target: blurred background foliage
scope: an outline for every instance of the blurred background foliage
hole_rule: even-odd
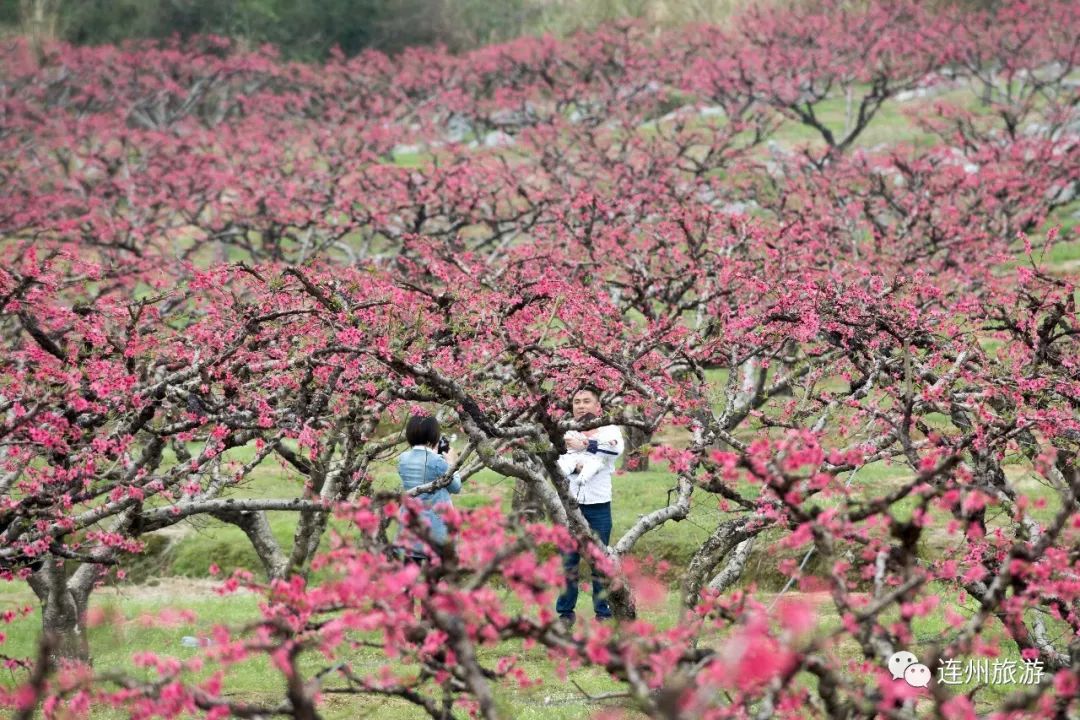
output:
[[[115,43],[130,38],[156,38],[210,34],[232,37],[252,46],[272,43],[289,59],[322,60],[336,45],[348,56],[372,47],[391,54],[409,46],[440,44],[456,52],[529,34],[563,35],[618,19],[638,18],[660,27],[703,21],[721,23],[732,13],[755,0],[0,0],[0,34],[28,34],[36,39],[58,38],[81,44]],[[993,6],[993,0],[936,0],[965,5]]]

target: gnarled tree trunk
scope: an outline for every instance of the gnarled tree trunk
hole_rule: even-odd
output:
[[[535,483],[522,478],[517,478],[514,485],[511,509],[516,514],[528,516],[534,520],[541,520],[545,518],[546,514],[543,500]]]
[[[627,426],[626,431],[626,445],[621,468],[627,471],[636,472],[649,470],[649,465],[652,434],[633,426]]]
[[[43,46],[45,42],[55,39],[60,9],[60,0],[20,0],[19,7],[19,12],[23,30],[30,39],[32,49],[40,63],[43,58]]]
[[[64,559],[49,555],[41,568],[28,578],[28,582],[41,603],[42,611],[42,634],[50,638],[51,660],[75,660],[89,663],[91,659],[86,631],[86,612],[93,579],[99,568],[88,564],[81,566],[69,577]]]

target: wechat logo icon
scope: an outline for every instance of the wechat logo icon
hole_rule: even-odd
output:
[[[903,679],[909,686],[922,688],[929,685],[931,677],[931,672],[928,666],[919,662],[917,657],[913,653],[906,651],[898,651],[888,658],[887,666],[894,681]]]

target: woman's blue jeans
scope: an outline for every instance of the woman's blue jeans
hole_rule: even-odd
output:
[[[556,611],[561,616],[573,616],[578,598],[580,581],[579,570],[581,555],[577,551],[563,555],[563,565],[566,577],[566,589],[559,597],[556,604]],[[612,527],[611,502],[592,504],[583,504],[579,506],[589,526],[599,537],[605,546],[609,544]],[[593,567],[592,576],[593,602],[594,611],[597,618],[612,618],[612,611],[607,601],[604,580]]]

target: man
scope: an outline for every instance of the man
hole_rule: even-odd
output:
[[[591,475],[580,481],[582,463],[573,463],[574,470],[568,473],[570,493],[577,501],[580,509],[589,526],[606,546],[609,542],[612,527],[611,502],[612,495],[611,480],[616,460],[624,451],[624,440],[618,426],[609,425],[598,428],[588,437],[580,433],[568,433],[565,441],[569,454],[584,452],[595,457],[589,468]],[[556,612],[568,627],[572,627],[576,619],[575,610],[578,596],[580,553],[573,552],[563,556],[563,562],[567,584],[565,592],[557,599]],[[590,417],[600,417],[603,412],[598,391],[590,386],[577,391],[572,399],[572,411],[575,421],[584,422]],[[604,583],[594,567],[593,572],[593,607],[597,619],[603,621],[612,617],[612,611],[605,597]]]

